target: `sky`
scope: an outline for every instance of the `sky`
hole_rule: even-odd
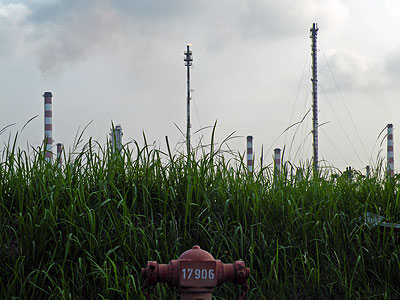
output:
[[[318,23],[318,36],[319,158],[322,164],[344,170],[348,165],[365,173],[365,165],[375,165],[378,158],[386,160],[385,126],[391,122],[394,126],[395,169],[399,171],[396,124],[400,124],[400,84],[400,3],[396,0],[231,0],[198,0],[194,1],[162,0],[0,0],[0,129],[11,124],[0,136],[3,145],[17,134],[20,147],[37,147],[43,142],[43,92],[53,92],[53,137],[56,143],[63,143],[66,149],[72,149],[76,137],[86,127],[82,137],[86,142],[90,137],[105,145],[112,124],[122,125],[124,143],[136,141],[143,145],[143,132],[148,143],[165,150],[165,135],[175,151],[185,151],[186,113],[186,69],[182,58],[188,42],[193,52],[191,116],[193,146],[209,144],[213,125],[217,122],[214,139],[219,144],[232,135],[225,147],[244,155],[246,149],[246,135],[254,136],[255,161],[259,162],[262,150],[265,164],[272,163],[273,148],[285,149],[284,159],[296,165],[309,161],[312,157],[311,110],[311,50],[310,29],[313,23]]]

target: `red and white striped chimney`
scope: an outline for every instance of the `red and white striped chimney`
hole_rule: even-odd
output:
[[[45,150],[45,161],[50,162],[52,158],[52,154],[51,149],[53,144],[52,125],[52,93],[50,92],[46,92],[43,94],[44,100],[44,141],[46,149]]]
[[[275,171],[275,175],[278,175],[280,173],[281,169],[281,149],[277,148],[275,149],[274,150],[274,161]]]
[[[254,163],[253,160],[253,136],[247,136],[247,167],[249,172],[252,172],[253,170]]]
[[[393,124],[388,124],[387,127],[387,173],[389,176],[393,176],[394,174],[394,154],[393,135]]]

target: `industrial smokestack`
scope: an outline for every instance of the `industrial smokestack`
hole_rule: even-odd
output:
[[[122,129],[121,125],[116,125],[115,127],[111,128],[111,132],[110,134],[111,138],[112,150],[113,152],[117,151],[120,152],[122,148],[122,135],[123,137]]]
[[[392,177],[394,174],[394,153],[393,148],[394,150],[393,137],[393,126],[392,124],[388,124],[387,127],[387,174]]]
[[[45,156],[45,161],[50,162],[52,158],[52,154],[51,149],[53,144],[52,125],[52,93],[50,92],[46,92],[43,94],[44,100],[44,134]]]
[[[249,172],[252,172],[253,170],[254,163],[253,160],[253,136],[247,136],[247,167]]]
[[[281,170],[281,149],[277,148],[275,149],[274,150],[274,162],[275,176],[278,176]]]

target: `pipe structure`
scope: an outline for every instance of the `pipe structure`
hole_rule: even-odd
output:
[[[62,158],[63,144],[61,143],[57,143],[57,162],[59,166],[62,164]]]
[[[275,150],[274,148],[274,160],[275,176],[278,176],[280,174],[281,170],[281,150],[280,148],[276,148]]]
[[[370,176],[370,167],[368,164],[366,167],[366,177],[369,178]]]
[[[247,136],[247,167],[249,172],[252,172],[253,170],[254,165],[253,156],[253,136]]]
[[[347,176],[350,181],[353,179],[353,175],[354,169],[353,171],[351,166],[348,167],[346,167],[346,172]]]
[[[302,168],[298,168],[297,170],[296,168],[296,181],[302,181],[303,179],[303,172],[304,172]]]
[[[117,151],[120,152],[122,148],[122,135],[123,137],[122,129],[121,125],[117,125],[111,129],[110,137],[111,136],[112,151],[115,152]]]
[[[394,153],[393,134],[393,124],[387,124],[387,173],[390,177],[394,176]]]
[[[52,125],[52,96],[53,96],[51,92],[46,92],[43,94],[44,100],[44,135],[45,155],[45,159],[47,162],[51,162],[52,158],[52,154],[51,149],[53,144]]]

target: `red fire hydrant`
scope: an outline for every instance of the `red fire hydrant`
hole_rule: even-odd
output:
[[[147,268],[142,268],[141,272],[146,281],[146,285],[154,285],[158,282],[166,282],[170,285],[178,288],[181,293],[181,300],[211,300],[214,288],[227,281],[231,281],[235,284],[245,285],[241,296],[238,298],[243,300],[247,293],[247,279],[250,274],[250,269],[245,267],[244,261],[237,261],[232,264],[224,264],[219,260],[215,260],[213,256],[208,252],[201,249],[197,245],[186,251],[176,260],[172,260],[167,264],[159,264],[154,261],[147,261]],[[148,300],[151,299],[147,292],[144,291]]]

